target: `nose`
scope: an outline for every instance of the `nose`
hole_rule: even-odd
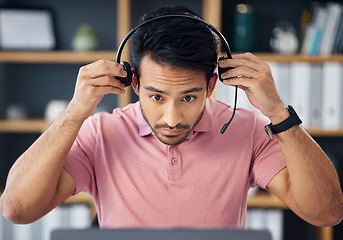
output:
[[[180,106],[179,106],[174,102],[170,102],[164,109],[163,120],[168,126],[173,128],[174,127],[178,124],[181,123],[181,111]]]

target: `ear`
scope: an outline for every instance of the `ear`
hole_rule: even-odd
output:
[[[214,90],[218,77],[219,76],[215,73],[214,72],[208,84],[208,89],[206,90],[208,90],[207,94],[207,98],[209,98],[212,94]]]
[[[134,68],[130,69],[132,70],[132,80],[131,84],[133,88],[133,89],[138,96],[139,96],[139,87],[137,75],[136,76],[135,70]]]

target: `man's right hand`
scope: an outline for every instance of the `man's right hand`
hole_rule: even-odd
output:
[[[121,77],[126,77],[126,72],[121,64],[114,62],[106,60],[99,60],[87,65],[80,68],[73,97],[68,107],[68,110],[77,113],[76,117],[77,116],[81,118],[80,120],[84,120],[93,114],[97,105],[102,99],[104,95],[109,94],[121,94],[125,93],[124,87],[125,88],[124,84],[114,77],[116,76]]]
[[[67,108],[35,142],[29,149],[22,154],[12,167],[7,178],[5,190],[3,194],[0,198],[0,211],[7,219],[16,223],[29,223],[35,221],[43,216],[74,193],[76,188],[76,184],[71,176],[63,167],[69,152],[85,119],[94,113],[96,106],[100,102],[104,95],[109,93],[118,94],[124,93],[124,85],[113,76],[125,77],[126,73],[120,64],[113,62],[104,60],[100,60],[85,66],[80,69],[73,98]]]

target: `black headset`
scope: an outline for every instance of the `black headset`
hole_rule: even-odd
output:
[[[125,78],[119,77],[115,77],[127,86],[131,85],[132,78],[132,74],[131,67],[129,63],[125,61],[120,61],[121,55],[124,47],[126,43],[129,39],[135,32],[138,29],[142,26],[150,22],[166,18],[173,18],[177,17],[186,18],[192,19],[202,23],[209,27],[219,37],[223,44],[225,48],[227,54],[227,58],[231,59],[232,59],[231,51],[228,43],[223,34],[212,25],[208,23],[203,19],[188,15],[174,14],[176,15],[165,15],[156,17],[148,20],[140,24],[134,28],[130,30],[128,34],[124,38],[118,48],[116,58],[116,62],[124,66],[124,70],[127,72],[127,76]],[[237,101],[237,85],[235,88],[235,96],[234,107],[232,115],[230,119],[222,128],[220,132],[223,134],[232,121],[235,114]],[[230,67],[226,68],[222,68],[218,67],[218,72],[220,81],[222,81],[221,74],[233,68]],[[227,59],[223,56],[218,59],[220,60]]]

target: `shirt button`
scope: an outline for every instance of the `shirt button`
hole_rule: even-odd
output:
[[[173,165],[176,165],[178,162],[179,161],[175,158],[174,157],[171,161],[172,166]]]

